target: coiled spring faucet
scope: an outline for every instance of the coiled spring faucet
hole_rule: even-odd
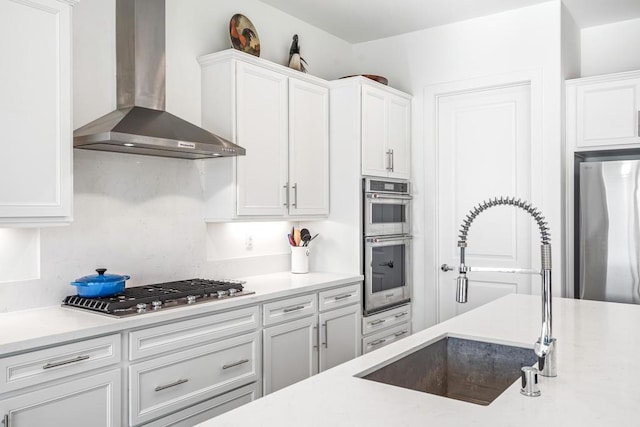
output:
[[[509,273],[540,274],[542,282],[542,317],[541,334],[534,347],[534,351],[538,357],[538,365],[541,375],[549,377],[557,376],[555,351],[556,347],[556,339],[552,337],[551,271],[551,250],[549,229],[541,212],[529,203],[513,197],[497,197],[482,202],[470,210],[461,225],[458,244],[460,255],[459,275],[457,279],[456,301],[460,303],[467,303],[468,284],[467,273],[472,271],[479,272],[500,272]],[[489,208],[497,205],[508,205],[520,208],[529,213],[537,223],[540,230],[541,240],[541,270],[512,268],[470,267],[465,264],[465,250],[467,246],[467,235],[471,224],[478,215]],[[446,264],[441,267],[445,272],[449,269]]]

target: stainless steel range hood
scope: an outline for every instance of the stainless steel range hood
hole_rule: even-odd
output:
[[[244,155],[245,149],[165,111],[165,0],[116,0],[116,51],[117,73],[117,110],[110,113],[74,131],[74,148],[168,157],[191,159]]]

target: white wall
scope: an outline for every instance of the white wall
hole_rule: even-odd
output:
[[[636,70],[640,69],[640,57],[637,46],[640,36],[640,19],[634,19],[611,24],[587,28],[581,31],[581,77]]]
[[[59,304],[64,296],[74,293],[68,282],[92,272],[94,268],[104,266],[114,273],[132,275],[130,285],[196,277],[234,277],[288,270],[290,261],[289,248],[286,242],[287,223],[241,224],[230,230],[219,224],[206,225],[202,219],[202,191],[198,161],[193,161],[74,150],[74,222],[69,226],[42,229],[40,233],[40,259],[24,261],[25,280],[14,281],[12,272],[0,286],[0,312]],[[195,123],[200,124],[200,70],[195,57],[230,47],[227,30],[230,17],[237,12],[247,15],[257,28],[261,41],[262,57],[281,63],[286,61],[292,34],[299,33],[303,57],[308,61],[310,72],[321,77],[332,78],[351,73],[351,45],[255,0],[228,2],[204,0],[167,0],[167,106],[169,111]],[[86,1],[75,5],[73,35],[74,129],[115,109],[115,0]],[[26,233],[23,240],[37,256],[37,233]],[[238,245],[236,234],[253,236],[252,248],[247,249],[244,238]],[[13,244],[13,250],[20,250],[19,244]],[[30,277],[39,272],[38,280]]]
[[[537,72],[542,76],[542,118],[544,125],[542,132],[544,164],[539,174],[542,178],[538,185],[544,189],[539,206],[549,221],[553,237],[560,242],[562,236],[561,141],[560,115],[561,111],[560,16],[560,2],[555,0],[543,4],[381,40],[354,45],[357,58],[370,73],[383,75],[389,78],[391,85],[414,95],[413,108],[413,158],[415,259],[414,282],[415,295],[414,325],[416,330],[435,323],[435,279],[437,274],[434,221],[436,206],[435,188],[436,168],[432,133],[434,128],[433,117],[425,117],[424,92],[427,86],[447,82],[460,81],[526,70]],[[554,283],[561,283],[561,252],[559,247],[554,254]]]

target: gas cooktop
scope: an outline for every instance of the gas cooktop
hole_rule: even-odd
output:
[[[126,288],[122,293],[108,297],[89,298],[76,295],[66,297],[61,306],[66,307],[87,310],[115,317],[123,317],[153,312],[172,308],[253,294],[254,292],[244,290],[243,281],[231,280],[218,280],[191,279],[186,280]]]

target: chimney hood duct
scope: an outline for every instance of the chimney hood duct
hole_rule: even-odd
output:
[[[197,159],[241,155],[245,155],[245,149],[165,111],[165,0],[116,0],[116,51],[117,73],[117,110],[110,113],[74,131],[74,148],[189,159]]]

